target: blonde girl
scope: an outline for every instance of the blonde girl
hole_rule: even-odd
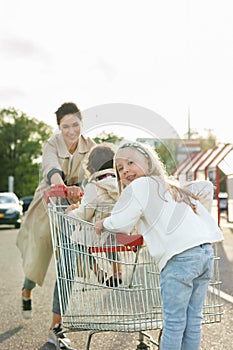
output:
[[[164,167],[156,153],[144,145],[134,142],[126,142],[121,145],[115,155],[115,165],[121,194],[109,217],[95,224],[96,233],[100,235],[103,228],[112,231],[129,233],[135,225],[143,236],[150,253],[156,259],[160,272],[161,293],[163,304],[163,330],[160,345],[160,350],[199,350],[201,339],[202,310],[213,268],[213,249],[211,244],[223,240],[222,232],[209,212],[211,208],[213,195],[213,184],[209,181],[201,181],[189,183],[184,188],[175,182],[169,180]]]

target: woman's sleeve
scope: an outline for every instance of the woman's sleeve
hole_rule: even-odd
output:
[[[59,173],[64,180],[64,175],[62,171],[61,166],[58,159],[57,150],[55,144],[52,142],[48,141],[44,144],[43,148],[42,159],[42,174],[45,179],[50,183],[50,179],[53,174],[55,173]]]

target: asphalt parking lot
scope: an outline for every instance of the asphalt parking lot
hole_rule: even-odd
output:
[[[1,299],[0,308],[1,317],[0,328],[0,350],[55,350],[55,347],[47,343],[47,335],[51,317],[51,308],[53,288],[55,276],[54,266],[52,260],[43,288],[37,287],[34,292],[33,297],[33,306],[34,314],[32,320],[23,320],[21,316],[21,289],[23,278],[23,274],[19,252],[15,245],[16,236],[18,231],[14,229],[7,229],[1,226],[0,231],[0,250],[1,282],[0,295]],[[233,281],[232,277],[233,257],[233,225],[223,224],[224,242],[218,247],[218,251],[220,258],[220,274],[222,282],[221,290],[222,290],[223,315],[220,323],[207,324],[203,326],[203,335],[202,339],[201,350],[232,350],[233,328]],[[91,342],[90,350],[136,350],[139,343],[137,332],[130,333],[114,332],[101,332],[94,335]],[[68,334],[72,341],[72,345],[79,350],[85,350],[89,332],[83,331]],[[156,330],[149,333],[156,340],[158,336],[158,331]],[[150,349],[158,349],[154,344]]]

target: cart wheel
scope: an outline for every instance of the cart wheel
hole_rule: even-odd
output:
[[[61,349],[66,350],[64,349],[71,350],[78,350],[72,347],[67,345],[68,344],[62,341],[64,340],[60,339],[59,338],[58,344],[56,346],[56,350],[60,350]]]
[[[148,350],[152,348],[147,344],[144,341],[144,334],[141,332],[139,332],[139,343],[136,349],[137,350]]]
[[[158,340],[158,350],[160,349],[160,340],[161,342],[162,333],[163,329],[161,329],[159,333]]]
[[[137,350],[148,350],[152,348],[147,344],[144,342],[140,342],[140,345],[139,343],[136,349]]]

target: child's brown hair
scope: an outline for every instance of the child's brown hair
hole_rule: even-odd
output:
[[[110,169],[114,168],[114,159],[115,153],[111,147],[105,144],[105,145],[102,144],[98,144],[92,148],[89,154],[87,162],[87,170],[92,174],[98,171],[104,170],[106,169]]]

